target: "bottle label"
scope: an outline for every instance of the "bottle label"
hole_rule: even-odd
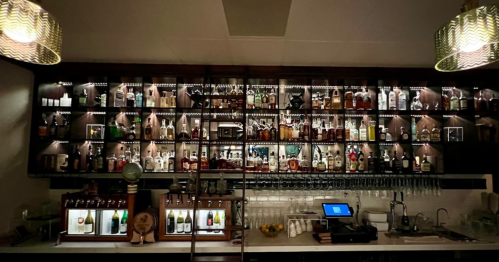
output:
[[[460,103],[461,101],[460,105],[461,103],[461,109],[464,110],[462,109],[467,109],[467,100],[461,100]]]
[[[329,162],[328,160],[328,165],[329,167],[333,167],[335,164],[336,163],[332,160],[330,160]]]
[[[247,97],[247,102],[249,105],[253,105],[254,103],[254,96],[251,96],[251,95]]]
[[[50,127],[50,134],[51,136],[55,136],[56,131],[56,127]]]
[[[153,169],[153,164],[150,160],[146,160],[145,163],[145,165],[146,169],[151,170]],[[117,162],[120,164],[121,164],[121,161]]]
[[[429,163],[425,163],[421,165],[421,171],[424,171],[429,172],[431,169],[431,165]]]
[[[364,162],[359,160],[358,170],[360,171],[364,171]]]
[[[85,224],[84,228],[84,232],[87,233],[91,233],[94,231],[92,230],[93,226],[92,224]]]
[[[268,109],[269,105],[269,104],[264,102],[263,104],[262,102],[262,108],[264,109]]]
[[[47,127],[45,126],[39,126],[39,136],[47,136]]]
[[[184,227],[183,223],[178,223],[177,221],[177,233],[182,233],[184,231]]]
[[[385,138],[386,140],[386,134],[382,133],[381,135],[380,133],[380,139],[384,140]]]
[[[290,161],[290,168],[293,169],[297,169],[296,161]]]
[[[168,163],[170,163],[168,165],[168,169],[171,170],[175,169],[174,168],[174,161],[170,159]]]
[[[342,166],[342,162],[340,161],[336,161],[335,164],[335,166],[340,168]]]
[[[145,134],[148,135],[152,133],[152,129],[150,128],[146,128],[145,130]]]
[[[118,100],[122,100],[123,98],[123,93],[118,93],[118,91],[115,95],[115,99]]]
[[[275,104],[276,102],[276,96],[275,95],[271,95],[270,97],[269,95],[269,103],[271,104]]]
[[[403,160],[403,162],[402,160],[403,168],[409,168],[409,160]]]
[[[184,227],[184,231],[188,233],[189,231],[190,233],[192,229],[191,228],[191,224],[189,223],[185,223]]]
[[[120,232],[125,233],[127,232],[127,223],[122,223],[120,226]]]
[[[207,221],[207,225],[210,226],[214,225],[213,224],[213,222],[211,218],[210,217]]]
[[[184,162],[183,165],[183,169],[186,170],[184,171],[189,170],[189,163],[188,162]]]
[[[197,163],[192,163],[190,166],[191,170],[197,170]]]
[[[318,163],[317,168],[319,170],[325,170],[325,164],[323,163]]]
[[[409,138],[407,133],[404,133],[402,136],[402,140],[408,140]]]

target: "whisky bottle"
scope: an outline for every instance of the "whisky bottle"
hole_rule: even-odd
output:
[[[303,125],[303,140],[305,141],[309,141],[310,137],[310,124],[308,120],[308,116],[306,113],[304,118]]]
[[[447,94],[447,91],[443,91],[442,96],[442,104],[443,110],[449,110],[450,108],[450,100]]]
[[[192,219],[190,215],[190,210],[187,210],[187,215],[185,219],[184,226],[184,233],[189,234],[192,232]]]
[[[319,127],[318,126],[317,119],[313,119],[312,127],[311,132],[311,136],[313,141],[319,140],[318,139],[318,131]]]
[[[402,165],[402,172],[405,173],[409,173],[411,172],[410,161],[409,157],[407,157],[406,152],[404,149],[402,159],[401,158]]]
[[[87,166],[86,171],[88,172],[92,172],[94,170],[93,161],[93,156],[92,147],[93,146],[89,145],[86,157],[86,164]]]
[[[384,167],[383,167],[385,172],[392,172],[391,164],[389,156],[387,151],[385,148],[384,163]]]
[[[173,172],[175,171],[174,167],[175,163],[175,159],[174,150],[171,150],[171,152],[168,159],[168,172]]]
[[[339,142],[343,142],[344,140],[344,130],[341,123],[342,123],[341,117],[338,121],[338,125],[336,129],[336,141]]]
[[[340,155],[340,151],[337,151],[337,154],[334,159],[334,164],[333,171],[336,172],[341,172],[342,170],[342,166],[343,162],[341,157]]]
[[[262,167],[261,171],[264,172],[269,172],[270,170],[270,164],[268,160],[267,161],[267,156],[265,155],[262,162]]]
[[[327,110],[330,109],[331,109],[331,98],[329,96],[329,92],[330,91],[326,90],[324,98],[323,108]]]
[[[495,94],[492,94],[490,99],[489,100],[489,110],[495,112],[497,112],[499,109],[499,98],[498,100],[495,96]]]
[[[218,161],[217,160],[216,155],[214,152],[212,159],[210,159],[210,165],[209,163],[210,169],[217,169],[218,165]]]
[[[318,172],[318,159],[317,155],[314,155],[314,158],[312,162],[312,172]]]
[[[237,98],[235,97],[237,94],[236,90],[235,89],[235,85],[233,85],[232,88],[230,95],[234,97],[231,98],[231,102],[230,107],[234,109],[236,109],[237,105]]]
[[[186,129],[186,124],[182,124],[182,130],[179,135],[179,140],[190,140],[190,137]]]
[[[70,164],[71,171],[76,172],[80,172],[81,168],[81,154],[79,149],[79,145],[76,145],[76,147],[74,153],[72,154],[71,161],[71,166]]]
[[[398,102],[399,106],[399,110],[407,110],[407,101],[405,92],[400,88],[399,89]]]
[[[318,159],[317,167],[317,171],[320,172],[325,172],[326,170],[326,164],[322,157],[320,157],[319,161]]]
[[[298,170],[299,164],[297,159],[296,158],[295,154],[293,154],[289,160],[288,162],[289,164],[289,168],[291,172],[297,172]]]
[[[364,99],[363,95],[360,89],[357,89],[357,92],[355,94],[355,109],[358,110],[365,110],[364,103],[363,104]]]
[[[269,95],[269,101],[270,109],[276,109],[276,105],[277,97],[276,93],[274,91],[274,87],[273,89],[272,87],[271,92]]]
[[[367,141],[367,128],[364,124],[364,121],[361,121],[361,126],[359,128],[359,141]]]
[[[149,94],[146,98],[146,107],[155,107],[155,103],[153,94],[153,90],[149,90]]]
[[[292,117],[288,116],[287,127],[288,134],[287,135],[288,141],[292,141],[293,139],[293,124],[291,120],[291,118]]]
[[[190,167],[189,168],[190,171],[194,171],[194,172],[198,170],[198,158],[196,152],[197,151],[193,151],[191,154],[191,156],[189,162]]]
[[[163,153],[161,155],[162,157],[163,167],[162,171],[164,172],[168,172],[169,164],[169,153],[163,146],[162,149]]]
[[[43,113],[39,121],[38,126],[38,135],[40,139],[46,139],[48,135],[48,127],[46,119],[45,121],[46,115],[44,114]]]
[[[282,157],[280,161],[279,162],[279,172],[287,172],[288,170],[288,162],[285,158],[285,155],[282,155]]]
[[[88,213],[84,223],[84,233],[86,234],[90,234],[94,233],[95,227],[95,223],[90,210],[88,210]]]
[[[339,93],[338,87],[336,85],[335,87],[332,94],[332,109],[341,109],[341,97]]]
[[[427,128],[427,125],[424,125],[422,130],[421,133],[421,141],[426,142],[432,141],[431,140],[430,136],[430,132]]]
[[[369,132],[368,137],[369,135],[369,141],[375,141],[376,125],[376,121],[370,120],[369,123]]]
[[[152,172],[154,169],[154,160],[152,156],[151,157],[151,152],[149,149],[148,154],[144,159],[144,170],[147,171]],[[118,172],[121,172],[121,170],[122,169],[118,168]],[[119,164],[118,166],[120,166]]]
[[[433,129],[431,131],[431,141],[434,142],[440,142],[440,129],[435,126],[437,125],[433,124]]]
[[[152,134],[152,129],[151,118],[148,118],[148,124],[145,128],[144,133],[145,131],[145,136],[144,138],[148,140],[149,140],[153,139]]]
[[[127,106],[125,104],[124,98],[124,93],[121,88],[122,87],[117,87],[119,88],[115,91],[114,98],[114,107],[123,107]]]
[[[165,91],[162,92],[162,97],[160,99],[160,107],[164,108],[168,108],[169,106],[169,99],[167,97],[167,92]]]
[[[156,157],[154,159],[154,172],[162,172],[164,167],[163,159],[159,150],[156,153]]]
[[[120,230],[120,218],[118,213],[116,209],[112,217],[111,222],[111,234],[118,234]]]
[[[348,110],[353,110],[354,108],[354,96],[352,91],[350,90],[346,90],[345,95],[345,109]]]
[[[270,141],[277,141],[276,136],[277,138],[277,129],[275,127],[274,118],[272,118],[272,123],[270,129]]]
[[[323,120],[322,125],[322,139],[323,141],[327,141],[329,140],[328,135],[328,131],[326,123],[325,125],[325,120]]]
[[[85,87],[84,89],[83,87],[82,92],[79,96],[78,102],[79,100],[79,106],[82,107],[86,107],[87,105],[87,93]]]
[[[104,170],[104,158],[102,154],[101,149],[100,147],[97,147],[97,152],[94,158],[94,171],[99,172],[103,172]]]
[[[319,109],[319,105],[318,107],[319,101],[319,95],[320,95],[318,91],[316,95],[312,95],[312,106],[311,104],[312,109]]]
[[[206,152],[202,152],[201,163],[201,170],[208,170],[209,168],[209,162],[207,158],[206,157]]]
[[[134,107],[135,103],[135,96],[133,90],[133,88],[129,88],[129,89],[126,95],[127,99],[127,107]]]
[[[175,108],[176,106],[176,90],[172,90],[172,96],[170,98],[170,106],[171,108]]]
[[[393,89],[394,88],[392,88],[389,93],[388,98],[388,106],[389,110],[397,110],[396,95]]]
[[[392,172],[395,173],[399,173],[400,171],[400,163],[397,157],[397,151],[394,151],[394,153],[393,157],[391,161]]]
[[[353,140],[350,138],[352,137],[351,132],[351,118],[348,118],[347,122],[345,124],[345,141],[349,141]]]
[[[264,87],[264,92],[262,94],[262,109],[269,109],[269,97],[268,93],[267,93],[265,88]]]
[[[190,169],[190,160],[187,156],[187,150],[184,150],[184,155],[182,159],[181,160],[181,167],[182,167],[181,171],[184,172],[188,172]]]
[[[134,155],[133,155],[132,159],[132,163],[140,163],[140,157],[141,159],[139,151],[137,148],[133,148]]]
[[[247,108],[250,109],[255,109],[255,95],[254,91],[253,91],[251,86],[250,86],[247,91]]]
[[[383,128],[379,128],[380,136],[380,141],[384,142],[385,140],[386,142],[386,130]]]
[[[257,87],[254,98],[254,105],[255,109],[261,109],[262,107],[262,100],[259,90],[259,88]]]
[[[399,141],[403,141],[404,142],[409,141],[409,134],[410,133],[406,132],[405,127],[401,126],[400,128],[400,132]]]
[[[217,165],[218,169],[227,169],[227,159],[225,158],[224,151],[221,151],[220,154],[220,158],[218,159],[218,163]]]
[[[309,162],[306,157],[306,155],[303,155],[301,161],[299,161],[299,170],[302,172],[308,173],[309,172],[309,168],[310,168]]]
[[[350,129],[351,142],[352,141],[359,141],[359,131],[356,127],[355,121],[354,123],[353,121]]]
[[[423,160],[420,165],[421,169],[421,172],[426,173],[432,172],[431,171],[431,165],[429,161],[427,160],[427,156],[425,153],[423,156]]]
[[[263,127],[264,125],[263,132],[263,141],[270,141],[271,139],[271,133],[270,129],[268,125],[267,126],[264,120],[263,122]]]
[[[331,153],[327,158],[327,168],[328,172],[333,172],[335,169],[335,158],[331,152],[329,153]]]
[[[368,159],[368,172],[370,173],[374,173],[376,170],[375,166],[376,168],[377,159],[373,156],[373,152],[370,152]]]
[[[199,129],[200,129],[199,125],[199,121],[197,118],[195,121],[195,126],[192,130],[191,135],[191,139],[194,140],[198,140],[199,138]]]
[[[211,104],[212,104],[212,108],[219,109],[220,107],[220,103],[221,99],[217,98],[213,98]],[[218,87],[219,86],[215,86],[214,89],[214,90],[212,94],[214,96],[219,96]]]
[[[456,95],[455,93],[455,89],[453,89],[452,92],[452,97],[450,99],[450,110],[459,110],[459,100]]]
[[[108,168],[108,172],[116,172],[117,158],[116,160],[115,153],[111,153],[111,155],[107,160]]]
[[[272,172],[277,172],[278,168],[278,164],[276,158],[275,160],[275,155],[273,151],[270,156],[269,165],[269,171]]]
[[[242,90],[242,87],[239,87],[238,90],[237,94],[238,96],[236,103],[236,109],[243,109],[244,101],[244,94]]]
[[[58,125],[56,116],[54,113],[49,129],[49,135],[51,139],[57,139],[58,137]]]
[[[170,140],[174,140],[174,135],[175,133],[173,124],[172,122],[174,121],[168,120],[169,123],[167,127],[166,128],[166,135],[165,139]]]
[[[177,224],[176,229],[177,227],[177,233],[183,233],[184,231],[184,219],[182,215],[182,209],[181,211],[180,209],[179,214],[177,218]]]
[[[173,211],[174,210],[170,210],[169,214],[168,212],[167,225],[167,233],[174,233],[175,231],[175,217]]]
[[[363,102],[364,110],[370,110],[372,109],[371,98],[370,94],[368,91],[367,93],[364,87],[362,89]]]
[[[167,133],[166,120],[164,119],[162,119],[162,124],[160,128],[160,138],[161,140],[165,140],[167,137]]]
[[[300,117],[300,121],[298,123],[298,127],[297,127],[299,134],[299,138],[298,140],[300,141],[304,141],[304,119],[303,115],[301,116]]]
[[[255,171],[258,172],[262,172],[263,160],[258,152],[256,155],[256,158],[254,158],[255,167]]]

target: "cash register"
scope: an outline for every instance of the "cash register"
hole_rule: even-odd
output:
[[[340,222],[339,219],[342,218],[349,218],[353,217],[353,209],[346,203],[323,203],[322,205],[325,217],[328,221],[328,226],[327,230],[331,236],[331,243],[367,243],[373,240],[377,240],[378,238],[377,229],[372,226],[366,226],[362,225],[360,226],[349,223]]]

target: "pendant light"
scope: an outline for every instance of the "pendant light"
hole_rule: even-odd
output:
[[[435,34],[435,45],[436,63],[435,67],[438,71],[449,72],[471,69],[489,64],[499,60],[499,5],[494,4],[490,5],[478,6],[478,0],[466,0],[461,9],[462,13],[441,27]]]
[[[26,0],[0,0],[0,55],[26,62],[36,64],[47,65],[58,64],[61,60],[62,32],[62,28],[53,16],[43,9],[36,3]]]

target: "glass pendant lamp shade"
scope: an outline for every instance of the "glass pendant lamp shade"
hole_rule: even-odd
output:
[[[492,63],[499,60],[499,5],[485,5],[462,13],[440,28],[435,34],[435,43],[436,63],[435,68],[439,71],[449,72],[465,70],[482,66]]]
[[[27,0],[0,0],[0,55],[26,62],[36,64],[47,65],[58,64],[61,60],[62,34],[62,28],[53,16],[36,4]]]

